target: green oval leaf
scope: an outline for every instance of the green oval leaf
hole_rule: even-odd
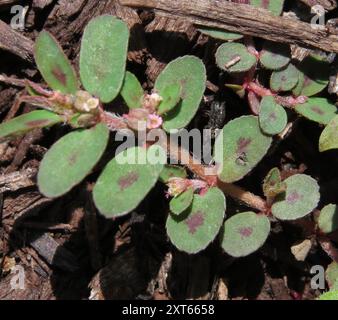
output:
[[[170,203],[170,210],[173,214],[178,215],[180,214],[187,209],[191,204],[193,200],[194,195],[194,191],[193,188],[189,188],[189,189],[179,195],[171,200]]]
[[[266,216],[257,214],[253,212],[243,212],[233,216],[225,222],[222,234],[222,247],[226,253],[234,257],[244,257],[258,250],[265,243],[270,231],[270,221]]]
[[[204,64],[199,58],[192,56],[183,56],[169,63],[156,80],[155,89],[161,97],[168,86],[178,82],[181,87],[181,96],[182,100],[177,107],[165,115],[163,126],[164,130],[169,131],[175,129],[181,129],[188,125],[195,115],[198,109],[204,93],[206,84],[206,70]]]
[[[162,149],[155,145],[148,149],[137,147],[130,148],[120,153],[112,160],[107,165],[98,179],[93,191],[93,197],[96,206],[101,213],[108,217],[113,217],[122,216],[134,210],[146,196],[156,183],[163,168],[163,163],[165,155]],[[155,152],[158,154],[158,158],[154,156]]]
[[[38,68],[47,84],[54,90],[59,91],[65,94],[75,94],[78,89],[78,81],[74,69],[55,38],[51,34],[46,31],[42,31],[36,40],[34,54],[35,60]]]
[[[319,300],[338,300],[338,290],[333,290],[328,292],[327,292],[323,294],[319,297]]]
[[[318,220],[318,225],[321,231],[325,233],[330,233],[338,229],[338,209],[337,205],[333,204],[329,204],[322,209]]]
[[[216,62],[219,68],[228,72],[233,73],[244,72],[249,70],[255,65],[256,61],[256,57],[248,51],[248,50],[243,44],[239,43],[223,43],[218,49],[216,53]]]
[[[318,204],[320,197],[319,191],[319,187],[316,181],[311,177],[307,175],[301,174],[297,174],[290,177],[284,181],[287,187],[286,192],[281,194],[277,196],[274,203],[272,207],[272,214],[277,218],[281,220],[295,220],[303,217],[310,213],[315,209]]]
[[[250,4],[256,7],[262,8],[267,10],[274,14],[274,15],[279,16],[283,12],[284,2],[286,0],[250,0],[249,3]]]
[[[84,33],[81,44],[80,63],[80,74],[83,86],[90,93],[100,98],[102,102],[107,103],[111,102],[118,94],[124,81],[127,53],[128,48],[129,32],[127,25],[122,21],[110,15],[104,15],[99,17],[92,19],[86,27]]]
[[[187,177],[187,173],[184,167],[177,166],[171,165],[165,165],[160,175],[159,180],[163,183],[168,183],[170,178],[178,177],[179,178],[185,178]]]
[[[0,123],[0,141],[7,139],[11,139],[13,137],[24,134],[27,132],[37,128],[42,128],[47,127],[63,122],[63,119],[59,116],[52,112],[44,110],[37,110],[22,115],[15,118],[6,122]]]
[[[199,27],[198,30],[199,31],[204,34],[216,39],[223,40],[223,41],[238,40],[243,38],[243,35],[226,31],[220,29],[208,27]]]
[[[210,188],[207,193],[202,196],[200,195],[194,195],[193,201],[191,207],[183,213],[178,216],[171,214],[168,217],[166,225],[168,235],[171,241],[178,249],[191,254],[204,250],[216,237],[222,225],[226,207],[224,194],[217,188]]]
[[[271,76],[270,81],[270,86],[273,91],[278,92],[283,92],[292,90],[298,84],[299,78],[299,72],[295,66],[291,64],[289,64],[286,69],[278,71],[274,71]]]
[[[263,49],[260,54],[260,62],[264,68],[271,70],[279,70],[287,66],[291,60],[290,55],[291,57],[290,47],[289,45],[278,43],[266,41],[264,44]]]
[[[243,116],[229,122],[223,129],[217,138],[215,144],[215,160],[218,165],[220,165],[219,176],[220,179],[225,182],[234,182],[239,180],[251,171],[262,159],[271,145],[272,138],[262,133],[259,125],[258,118],[254,116]]]
[[[328,85],[329,81],[330,70],[330,66],[327,62],[318,60],[311,56],[308,56],[302,61],[298,67],[299,72],[300,71],[298,84],[293,90],[294,95],[298,96],[302,95],[310,97],[320,92]]]
[[[173,109],[177,106],[181,98],[181,86],[177,83],[173,83],[162,90],[161,94],[162,100],[158,108],[158,114],[162,115],[163,114],[167,113]]]
[[[334,262],[332,262],[327,268],[326,273],[325,271],[326,279],[327,281],[330,288],[331,288],[335,287],[338,280],[338,263]],[[337,289],[338,291],[338,286]]]
[[[259,123],[261,128],[263,132],[269,135],[275,135],[281,133],[285,128],[287,124],[288,119],[287,118],[287,114],[283,107],[276,103],[274,97],[270,96],[267,96],[262,99],[260,106],[259,117]]]
[[[324,98],[309,98],[307,102],[303,104],[300,104],[295,107],[296,112],[297,112],[306,118],[310,120],[314,121],[318,123],[327,125],[337,114],[337,107],[328,100]]]
[[[325,128],[322,133],[320,137],[319,144],[319,148],[320,152],[322,152],[334,149],[338,149],[338,115],[333,118]]]
[[[122,88],[120,93],[129,108],[132,109],[141,108],[144,94],[143,88],[135,75],[128,71],[127,71],[125,75],[125,76]]]
[[[45,155],[40,165],[38,176],[38,185],[41,193],[48,197],[53,198],[58,197],[66,193],[83,180],[91,171],[100,159],[104,152],[108,142],[109,135],[109,131],[106,125],[99,124],[92,128],[87,130],[79,130],[68,134],[56,142]]]

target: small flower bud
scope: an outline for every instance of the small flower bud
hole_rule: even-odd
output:
[[[163,121],[163,119],[159,116],[155,114],[151,114],[148,116],[147,123],[147,127],[150,131],[152,129],[156,129],[158,128],[162,125]]]
[[[163,99],[162,98],[159,94],[155,93],[151,93],[153,94],[145,94],[143,100],[143,107],[148,110],[151,113],[155,112],[159,105]]]
[[[97,109],[99,105],[99,100],[91,96],[88,92],[80,90],[76,92],[74,106],[77,111],[89,113],[90,112]]]

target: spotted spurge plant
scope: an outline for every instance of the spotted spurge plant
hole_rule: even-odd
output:
[[[312,68],[311,78],[303,70],[303,64],[294,66],[289,56],[289,49],[283,45],[279,51],[268,42],[260,54],[245,42],[226,42],[220,46],[216,54],[216,62],[219,67],[230,74],[246,74],[244,84],[231,86],[237,90],[246,91],[251,98],[251,114],[234,119],[227,123],[216,138],[214,149],[214,166],[193,163],[190,153],[177,145],[180,154],[188,154],[189,160],[185,166],[173,166],[166,162],[172,157],[172,145],[166,150],[162,144],[154,141],[144,141],[141,145],[131,147],[118,153],[104,168],[93,189],[93,200],[99,212],[110,219],[128,214],[136,208],[159,180],[168,186],[169,210],[166,226],[169,238],[178,249],[192,254],[204,250],[212,241],[217,241],[229,255],[236,257],[246,256],[259,249],[269,236],[271,217],[283,220],[295,220],[310,214],[317,206],[320,197],[318,183],[312,178],[303,174],[297,174],[283,180],[277,168],[272,169],[263,182],[265,200],[233,184],[250,173],[268,152],[276,136],[284,130],[288,121],[285,105],[307,118],[327,126],[323,134],[322,151],[335,147],[331,140],[337,122],[335,106],[323,98],[309,98],[324,89],[327,83],[325,78],[315,76],[325,71],[326,63],[313,57],[303,62],[321,66]],[[25,80],[28,96],[21,96],[15,105],[26,102],[40,108],[0,124],[0,138],[4,140],[23,134],[35,128],[45,128],[55,125],[66,125],[74,129],[55,143],[45,155],[41,163],[37,179],[40,192],[50,198],[60,197],[80,183],[94,168],[105,152],[111,131],[130,130],[139,135],[143,132],[161,128],[167,133],[187,127],[197,112],[206,88],[206,69],[201,60],[193,56],[183,56],[169,63],[158,77],[151,93],[146,93],[135,75],[126,70],[126,63],[129,33],[126,24],[112,16],[106,15],[92,20],[85,29],[82,40],[80,56],[80,82],[72,66],[52,35],[44,31],[37,38],[35,48],[35,61],[49,89]],[[226,219],[226,195],[242,201],[253,210],[239,213]],[[266,89],[255,80],[255,69],[259,65],[272,71],[270,89]],[[120,95],[129,111],[123,115],[106,111],[108,107]],[[243,36],[222,34],[219,30],[201,30],[205,33],[223,40],[239,41]],[[281,12],[283,1],[270,1],[276,15]],[[321,224],[330,229],[331,212],[329,218],[321,219]],[[295,94],[287,96],[279,94],[291,91]],[[207,175],[205,169],[210,169],[214,173]],[[252,1],[258,7],[262,1]]]

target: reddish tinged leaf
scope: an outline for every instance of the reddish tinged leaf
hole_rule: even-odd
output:
[[[33,111],[17,117],[9,121],[0,124],[0,141],[12,138],[19,135],[25,134],[25,133],[37,128],[42,128],[51,126],[64,121],[61,117],[49,111],[43,110],[36,110],[38,111]]]
[[[39,70],[47,83],[52,89],[67,94],[75,94],[79,87],[78,81],[74,69],[58,43],[52,35],[46,31],[42,31],[37,38],[35,46],[35,60]]]
[[[41,193],[48,197],[53,198],[59,197],[66,193],[83,180],[89,174],[101,157],[107,145],[109,136],[108,128],[103,124],[99,124],[90,129],[74,131],[68,134],[55,143],[45,155],[40,165],[38,176],[38,185]]]

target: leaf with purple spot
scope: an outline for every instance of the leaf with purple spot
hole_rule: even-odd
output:
[[[45,110],[37,110],[22,115],[15,118],[6,122],[0,123],[0,141],[7,140],[5,139],[10,139],[17,136],[22,135],[32,130],[39,128],[43,128],[55,125],[55,124],[63,122],[63,119],[55,113]]]
[[[337,115],[330,121],[323,131],[320,137],[319,142],[319,151],[322,152],[334,149],[338,149],[338,115]]]
[[[325,233],[331,233],[337,230],[338,228],[338,209],[337,205],[333,204],[328,204],[330,205],[327,205],[322,209],[318,219],[318,225],[320,230]]]
[[[75,94],[79,87],[79,85],[75,71],[55,38],[51,34],[46,31],[42,31],[36,40],[34,54],[36,64],[44,79],[53,90],[59,91],[65,94]]]
[[[248,50],[243,44],[239,43],[223,43],[218,49],[216,53],[216,63],[219,68],[230,73],[236,73],[245,72],[251,69],[255,65],[257,60],[255,56],[251,53]]]
[[[302,115],[303,117],[321,124],[327,125],[337,114],[337,107],[332,103],[328,99],[323,98],[312,97],[314,98],[309,98],[307,102],[303,104],[300,104],[295,107],[295,111]]]
[[[80,62],[80,75],[83,86],[88,92],[97,97],[104,103],[109,103],[118,95],[122,86],[125,76],[125,71],[129,37],[129,31],[125,22],[110,15],[102,15],[91,20],[85,28],[81,43]]]
[[[66,135],[56,142],[45,155],[40,165],[38,176],[38,185],[41,193],[48,197],[53,198],[61,196],[69,191],[83,180],[91,171],[100,159],[104,152],[108,143],[109,131],[105,124],[99,124],[92,128],[85,130],[77,130]]]
[[[226,124],[222,131],[218,136],[215,143],[215,153],[214,157],[219,169],[218,175],[221,180],[225,182],[234,182],[240,180],[254,168],[262,159],[267,152],[273,139],[262,132],[259,125],[258,117],[252,116],[244,116],[235,119]]]
[[[219,40],[227,41],[231,41],[238,40],[243,38],[243,35],[236,33],[230,32],[215,28],[207,27],[198,27],[198,31],[206,35]]]
[[[234,257],[243,257],[251,254],[263,246],[270,232],[270,220],[264,215],[259,215],[253,212],[244,212],[235,215],[225,221],[224,227],[221,236],[222,247],[226,253]]]
[[[267,41],[265,41],[262,50],[260,54],[260,62],[264,68],[271,70],[279,70],[287,66],[291,59],[291,53],[290,46],[286,44],[278,43]]]
[[[288,178],[284,181],[286,185],[286,191],[276,197],[275,201],[272,207],[272,214],[277,218],[281,220],[294,220],[299,219],[307,215],[313,211],[317,206],[320,198],[319,187],[316,181],[311,177],[307,175],[303,174],[297,174]]]
[[[271,135],[275,135],[281,133],[285,128],[287,124],[288,119],[287,114],[283,107],[276,103],[273,96],[267,96],[262,99],[260,106],[259,119],[260,127],[265,134]]]
[[[166,159],[166,155],[162,148],[156,145],[152,145],[149,149],[138,147],[132,147],[117,154],[115,158],[108,163],[98,179],[93,191],[93,196],[95,204],[99,211],[107,217],[114,217],[126,215],[137,207],[155,185],[163,168]]]
[[[191,204],[193,200],[194,195],[194,191],[193,188],[189,188],[189,189],[177,196],[170,200],[170,210],[172,214],[178,215],[188,209],[188,208]]]
[[[295,88],[298,83],[299,79],[299,72],[297,68],[292,64],[289,64],[285,69],[273,72],[270,79],[270,87],[273,91],[277,92],[281,92],[290,91],[294,88]]]
[[[142,106],[142,102],[144,94],[143,88],[135,75],[128,71],[127,70],[124,80],[121,91],[120,93],[129,108],[132,109],[141,108]]]
[[[192,204],[189,208],[179,215],[169,214],[166,225],[168,235],[172,243],[180,250],[192,254],[202,251],[214,240],[219,232],[223,222],[226,207],[224,193],[217,188],[211,188],[203,195],[199,195],[195,194],[193,200]]]

